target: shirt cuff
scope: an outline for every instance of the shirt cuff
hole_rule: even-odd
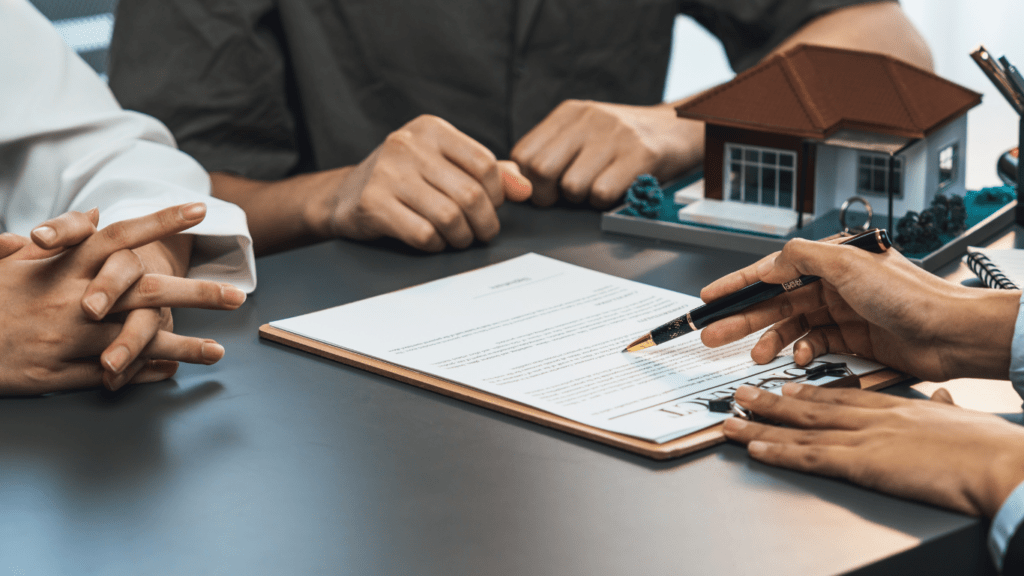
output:
[[[231,284],[247,293],[252,293],[256,286],[256,272],[255,257],[244,211],[236,205],[210,197],[197,198],[207,204],[207,214],[204,221],[182,233],[195,236],[189,269],[186,278],[208,280]],[[123,202],[101,212],[101,227],[117,222],[150,214],[169,206],[163,203]]]
[[[1002,571],[1008,544],[1021,525],[1024,520],[1024,482],[1021,482],[1011,493],[1001,507],[993,520],[989,535],[989,549],[998,571]]]
[[[1022,293],[1021,301],[1015,325],[1011,349],[1010,379],[1014,388],[1021,397],[1024,398],[1024,293]]]

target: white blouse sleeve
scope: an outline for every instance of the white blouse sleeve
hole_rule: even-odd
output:
[[[84,211],[96,207],[100,208],[100,227],[179,204],[202,200],[209,207],[205,221],[186,232],[196,236],[189,277],[229,282],[249,293],[256,286],[255,261],[244,212],[237,206],[211,197],[209,177],[196,161],[176,149],[172,135],[160,122],[146,115],[122,110],[105,84],[63,41],[49,22],[25,0],[0,0],[0,230],[26,235],[39,223],[69,210]]]

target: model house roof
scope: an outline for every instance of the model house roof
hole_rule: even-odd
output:
[[[920,68],[881,54],[810,45],[801,45],[774,56],[738,75],[731,81],[709,90],[677,108],[678,116],[720,125],[823,140],[840,131],[877,133],[908,139],[924,137],[933,130],[962,115],[981,102],[981,95]]]

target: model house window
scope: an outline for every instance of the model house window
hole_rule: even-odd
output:
[[[938,155],[938,183],[940,188],[948,185],[956,179],[956,166],[958,158],[957,149],[957,145],[953,144],[941,149]]]
[[[728,200],[794,209],[796,180],[795,175],[796,153],[788,150],[727,144],[726,151],[725,175],[728,191]]]
[[[888,172],[890,156],[883,154],[872,154],[860,153],[858,161],[858,180],[857,187],[858,193],[887,195],[889,191]],[[902,197],[903,181],[903,162],[901,158],[896,158],[894,168],[894,181],[893,194],[897,197]]]

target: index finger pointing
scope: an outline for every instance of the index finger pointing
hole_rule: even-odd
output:
[[[706,303],[711,302],[734,292],[759,280],[758,268],[768,262],[772,262],[780,254],[776,252],[765,257],[753,264],[716,280],[702,289],[700,293],[701,300]]]
[[[122,249],[133,249],[184,231],[201,222],[206,214],[206,205],[199,202],[167,208],[145,216],[115,223],[107,226],[84,242],[74,255],[75,261],[93,269],[98,270],[110,255]]]

